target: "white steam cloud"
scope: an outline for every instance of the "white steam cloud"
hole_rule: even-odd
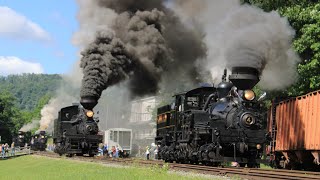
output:
[[[41,110],[40,129],[41,130],[45,130],[49,133],[53,132],[53,124],[54,120],[58,118],[58,113],[61,108],[67,106],[69,106],[73,103],[71,102],[75,102],[75,98],[70,95],[66,94],[60,94],[60,95],[56,97],[51,99],[48,104],[44,106],[45,107]]]
[[[287,19],[281,16],[275,11],[267,13],[256,7],[247,5],[241,5],[238,0],[230,0],[226,1],[214,0],[207,0],[197,1],[197,3],[202,3],[206,5],[193,7],[192,4],[196,2],[191,0],[183,1],[177,0],[173,7],[180,17],[183,17],[185,23],[196,25],[201,25],[206,33],[205,41],[208,47],[208,52],[207,63],[201,64],[203,68],[207,68],[212,72],[213,79],[220,80],[224,67],[231,68],[235,66],[247,66],[256,68],[260,71],[261,75],[260,87],[267,90],[275,90],[282,89],[292,84],[295,80],[297,75],[296,66],[300,59],[296,53],[292,50],[291,45],[295,32],[290,26]],[[198,23],[192,23],[195,19],[199,20]],[[194,9],[200,9],[195,13]]]
[[[54,120],[58,118],[58,113],[60,109],[67,106],[71,106],[73,102],[74,103],[79,102],[79,97],[80,85],[82,76],[81,72],[78,67],[80,66],[75,66],[69,74],[65,75],[62,77],[63,79],[60,86],[56,92],[54,98],[50,99],[49,103],[42,108],[41,113],[40,126],[39,130],[44,130],[48,132],[49,133],[53,132],[53,124]]]
[[[26,131],[31,131],[33,129],[38,127],[39,125],[39,120],[33,120],[32,122],[24,125],[23,126],[19,131],[28,132]]]

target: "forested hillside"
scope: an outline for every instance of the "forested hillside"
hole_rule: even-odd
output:
[[[16,104],[18,109],[25,110],[33,110],[36,106],[38,102],[44,95],[51,96],[53,92],[57,89],[61,80],[61,76],[56,74],[51,75],[45,74],[24,74],[22,75],[10,75],[6,77],[0,76],[0,91],[3,92],[7,91],[11,93],[16,99]]]
[[[21,75],[10,75],[6,77],[0,77],[0,135],[3,142],[10,142],[13,135],[17,133],[20,128],[25,124],[29,123],[35,119],[40,119],[40,114],[41,110],[49,101],[55,91],[59,86],[62,79],[60,75],[32,74],[25,74]]]

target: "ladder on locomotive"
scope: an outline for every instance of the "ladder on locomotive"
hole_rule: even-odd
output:
[[[277,132],[276,121],[276,109],[277,103],[273,102],[272,103],[271,118],[272,124],[270,125],[272,125],[271,129],[272,127],[271,132],[271,137],[272,141],[270,143],[271,147],[271,151],[273,152],[276,145],[276,136]]]

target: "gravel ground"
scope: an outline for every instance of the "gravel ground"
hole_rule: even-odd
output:
[[[226,177],[222,176],[218,176],[206,174],[194,173],[192,172],[178,171],[169,170],[168,173],[174,173],[182,176],[193,177],[199,177],[208,179],[221,180],[219,179],[224,180],[232,180],[233,178]]]

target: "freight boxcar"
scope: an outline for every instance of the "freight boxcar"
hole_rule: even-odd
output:
[[[272,140],[268,149],[272,165],[278,168],[314,170],[320,170],[320,103],[320,90],[301,96],[295,97],[280,101],[274,101],[274,102],[269,112],[269,130]]]

